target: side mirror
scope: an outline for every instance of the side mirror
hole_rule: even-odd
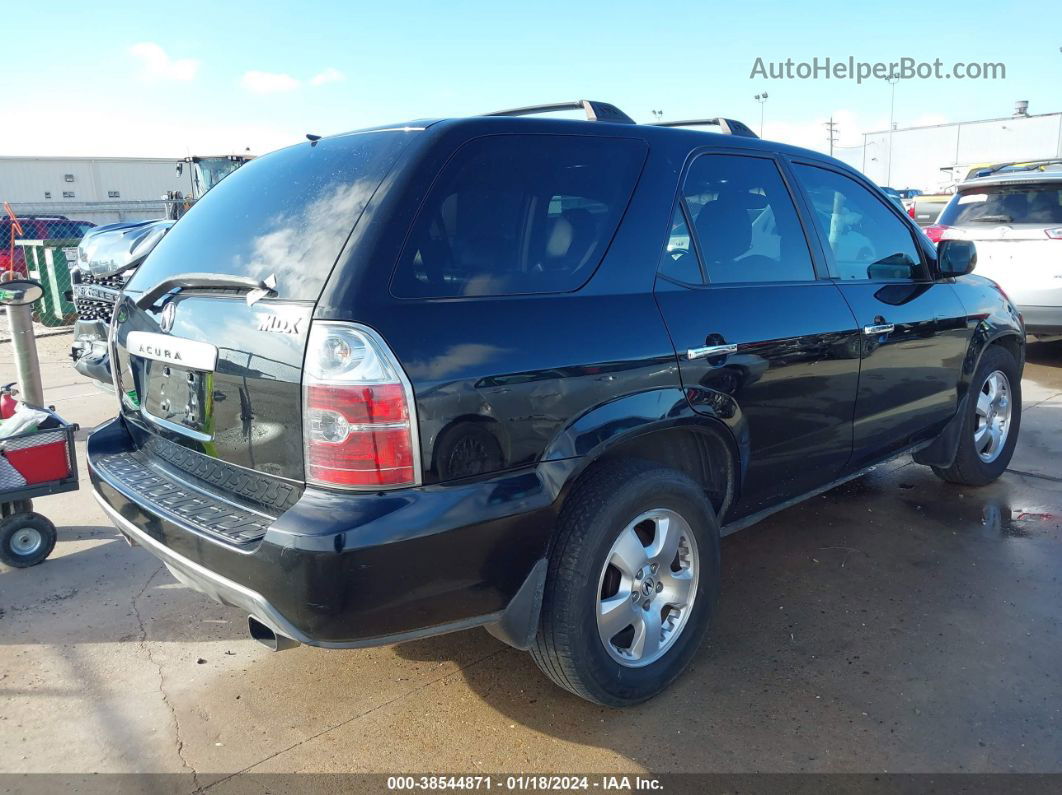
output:
[[[977,256],[975,244],[971,241],[946,239],[937,244],[938,263],[943,277],[956,277],[971,273],[975,268]]]
[[[183,162],[176,162],[176,173],[178,177],[182,175],[184,169]]]

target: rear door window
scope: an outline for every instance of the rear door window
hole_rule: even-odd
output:
[[[418,213],[392,279],[392,294],[402,298],[477,296],[566,292],[580,287],[595,270],[611,240],[630,199],[646,155],[645,143],[630,139],[547,135],[498,135],[476,139],[462,146],[441,172]]]
[[[810,281],[816,278],[807,241],[788,190],[774,161],[760,157],[707,154],[700,157],[692,164],[683,186],[683,197],[692,220],[709,281],[714,284],[733,283]]]
[[[989,186],[964,190],[948,204],[938,221],[941,225],[953,226],[978,223],[991,224],[1025,224],[1062,225],[1062,185],[1022,185],[1018,186]]]

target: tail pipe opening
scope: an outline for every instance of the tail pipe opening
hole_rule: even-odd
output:
[[[286,636],[277,633],[252,616],[248,616],[248,626],[250,637],[273,651],[281,651],[293,648],[299,645],[298,641]]]

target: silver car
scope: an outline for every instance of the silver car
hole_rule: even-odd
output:
[[[941,214],[933,230],[941,239],[965,239],[975,241],[977,253],[976,272],[997,281],[1023,315],[1027,332],[1041,339],[1062,338],[1062,170],[1035,170],[1003,173],[972,179],[962,183]]]

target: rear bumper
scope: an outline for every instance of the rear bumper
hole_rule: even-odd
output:
[[[133,443],[120,418],[93,432],[88,444],[89,469],[95,498],[123,535],[160,559],[180,581],[222,603],[239,608],[279,634],[309,645],[328,647],[373,646],[499,622],[544,555],[553,523],[559,473],[531,470],[509,473],[487,481],[368,494],[341,494],[307,489],[293,506],[271,522],[262,539],[240,545],[209,536],[145,499],[104,464],[106,457],[129,451]],[[151,465],[152,476],[167,478],[167,467]]]
[[[1018,308],[1023,317],[1027,334],[1045,336],[1062,335],[1062,306],[1039,306],[1019,305]]]

